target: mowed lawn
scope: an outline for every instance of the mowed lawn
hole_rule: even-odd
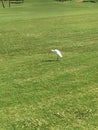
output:
[[[10,10],[8,7],[8,3],[6,3],[6,9],[0,8],[0,130],[98,130],[98,3],[94,3],[86,2],[88,3],[72,2],[69,1],[65,2],[60,2],[53,0],[25,0],[24,4],[11,5]],[[62,52],[63,58],[56,62],[56,56],[49,51],[56,48]]]

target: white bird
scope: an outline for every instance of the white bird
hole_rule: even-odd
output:
[[[63,57],[61,53],[58,49],[54,49],[53,51],[53,49],[50,51],[57,55],[57,61],[59,56],[61,59]]]

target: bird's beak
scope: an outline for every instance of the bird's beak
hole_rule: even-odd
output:
[[[48,54],[50,54],[52,52],[49,50]]]
[[[49,50],[49,55],[51,52],[51,50]]]

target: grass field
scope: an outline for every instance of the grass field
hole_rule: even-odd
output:
[[[11,8],[8,8],[8,4],[6,4],[6,9],[0,8],[0,130],[98,130],[98,3],[89,3],[69,2],[71,1],[63,2],[59,2],[52,0],[25,0],[24,4],[16,5],[11,5]],[[55,48],[60,49],[64,57],[58,61],[56,61],[56,56],[48,51]]]

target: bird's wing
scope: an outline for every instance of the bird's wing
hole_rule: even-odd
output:
[[[62,55],[60,51],[56,49],[55,48],[56,54],[60,57],[62,57]]]

